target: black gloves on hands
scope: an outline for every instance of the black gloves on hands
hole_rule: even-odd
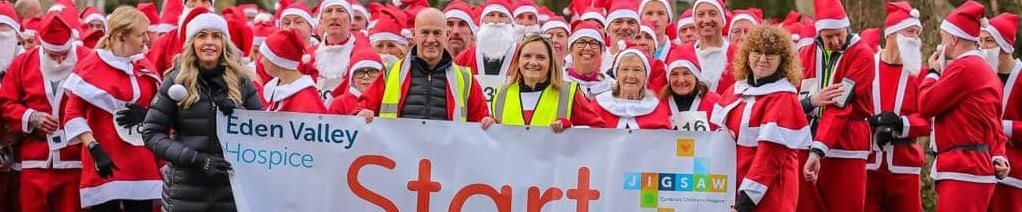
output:
[[[232,115],[236,106],[234,102],[228,98],[224,97],[220,97],[222,98],[215,98],[214,103],[216,105],[217,109],[221,111],[225,116],[229,116]]]
[[[193,160],[191,164],[195,167],[203,171],[208,177],[212,178],[221,177],[225,177],[228,175],[228,171],[232,170],[231,164],[224,159],[219,157],[209,155],[205,153],[196,153],[198,154]]]
[[[143,122],[147,112],[147,110],[135,104],[127,104],[126,107],[127,109],[116,112],[120,117],[117,118],[117,123],[122,127],[129,128],[134,126]]]
[[[755,210],[756,205],[747,194],[746,191],[739,191],[738,197],[737,197],[735,205],[733,207],[734,210],[740,212],[751,212]]]
[[[119,171],[119,168],[114,164],[112,160],[101,146],[95,141],[88,145],[88,149],[93,161],[96,170],[100,177],[105,178],[112,177],[114,169]]]
[[[892,112],[883,112],[869,118],[868,121],[873,131],[874,138],[878,146],[882,147],[896,139],[894,135],[902,133],[903,121],[900,116]]]

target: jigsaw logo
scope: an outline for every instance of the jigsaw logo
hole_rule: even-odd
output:
[[[660,196],[661,192],[682,192],[705,193],[727,193],[728,189],[728,176],[724,174],[710,173],[711,169],[712,161],[710,157],[701,157],[697,156],[696,151],[695,140],[688,138],[680,138],[676,140],[677,150],[677,156],[681,158],[685,161],[691,161],[692,172],[682,173],[670,173],[636,172],[625,173],[623,185],[625,190],[636,190],[640,191],[640,207],[645,208],[658,208],[658,211],[671,211],[671,208],[659,208]]]

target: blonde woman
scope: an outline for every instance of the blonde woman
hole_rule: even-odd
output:
[[[132,7],[120,7],[111,14],[110,32],[99,40],[94,53],[80,60],[64,85],[68,98],[64,112],[65,136],[72,139],[67,143],[80,142],[86,146],[83,156],[80,196],[82,207],[90,207],[92,211],[119,211],[123,208],[129,211],[143,211],[152,207],[152,200],[158,199],[162,185],[155,157],[144,146],[138,129],[160,81],[158,74],[144,66],[147,62],[141,59],[145,48],[148,20],[144,14]]]
[[[580,125],[598,127],[603,126],[603,121],[591,108],[575,82],[565,82],[555,53],[548,34],[536,34],[525,37],[512,58],[509,84],[499,90],[492,104],[493,114],[498,123],[506,125],[550,126],[554,132],[560,133],[574,125]]]
[[[175,65],[176,69],[171,71],[159,91],[146,118],[143,133],[147,146],[158,158],[170,162],[164,174],[163,211],[234,211],[235,207],[230,185],[226,173],[232,168],[224,158],[220,142],[213,130],[216,120],[215,113],[231,114],[235,108],[250,110],[262,110],[261,100],[251,80],[244,74],[247,70],[239,63],[237,51],[231,51],[234,47],[230,40],[226,20],[214,14],[202,14],[194,18],[187,26],[185,46]]]

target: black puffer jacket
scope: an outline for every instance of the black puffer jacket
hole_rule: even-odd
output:
[[[215,157],[223,157],[215,127],[216,111],[212,99],[224,99],[227,95],[227,91],[216,84],[222,84],[223,67],[213,70],[200,70],[204,73],[217,73],[215,74],[200,74],[199,82],[200,99],[187,109],[178,107],[177,102],[169,97],[167,92],[172,85],[177,72],[173,71],[164,82],[159,91],[146,116],[143,128],[143,135],[146,147],[159,158],[169,162],[164,171],[163,211],[234,211],[235,207],[230,185],[227,177],[209,178],[200,167],[194,166],[197,155],[207,155]],[[237,109],[259,110],[263,107],[252,81],[243,78],[240,83],[244,107]],[[174,134],[170,136],[171,128]]]
[[[403,118],[437,120],[448,120],[447,107],[447,89],[448,85],[446,74],[452,64],[452,60],[449,54],[445,50],[440,63],[431,69],[428,64],[414,53],[416,51],[413,47],[411,58],[415,58],[411,64],[410,71],[411,79],[403,109],[398,117]]]

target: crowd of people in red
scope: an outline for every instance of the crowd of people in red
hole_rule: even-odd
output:
[[[121,6],[107,14],[89,6],[79,10],[73,1],[59,0],[42,12],[37,0],[20,0],[15,3],[0,2],[0,116],[0,211],[209,211],[236,210],[228,176],[232,165],[225,160],[215,129],[217,114],[230,115],[236,110],[257,110],[359,116],[369,123],[376,118],[406,118],[478,123],[484,130],[495,124],[549,127],[557,134],[575,127],[726,132],[736,141],[737,187],[734,211],[922,211],[920,175],[926,153],[935,156],[930,176],[936,180],[937,211],[1022,211],[1022,166],[1022,150],[1022,62],[1013,57],[1019,22],[1017,14],[1004,13],[987,18],[982,4],[969,0],[942,18],[938,50],[929,56],[922,53],[920,12],[906,2],[887,2],[885,25],[854,32],[841,0],[814,0],[815,18],[793,12],[780,19],[765,19],[760,8],[729,9],[723,0],[695,0],[692,7],[679,14],[667,0],[575,0],[558,13],[528,0],[488,0],[481,6],[453,0],[441,11],[424,0],[362,3],[356,0],[325,0],[310,8],[306,2],[278,1],[273,8],[239,5],[216,9],[213,0],[184,0]],[[502,79],[499,85],[482,85],[482,76]],[[919,146],[915,138],[929,136],[930,146]],[[484,96],[486,86],[496,89]]]

